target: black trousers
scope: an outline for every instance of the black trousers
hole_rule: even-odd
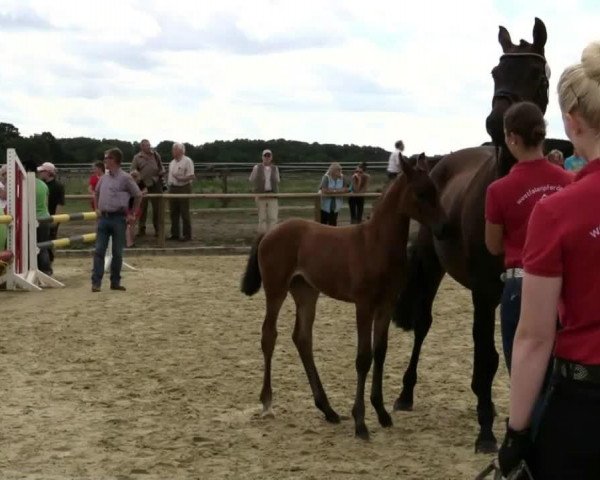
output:
[[[50,240],[54,240],[58,238],[58,234],[57,234],[59,226],[59,224],[52,224],[50,228]],[[52,264],[54,260],[54,249],[49,249],[48,252],[50,263]]]
[[[542,416],[532,455],[528,462],[535,480],[591,480],[600,479],[600,384],[562,379],[554,379],[547,407]]]
[[[149,199],[152,207],[152,221],[154,228],[155,235],[158,233],[159,211],[158,212],[160,198],[156,198],[148,199],[147,197],[143,197],[141,204],[141,213],[139,221],[139,233],[145,233],[146,229],[146,223],[148,211],[148,207]],[[149,187],[147,187],[148,193],[156,194],[162,193],[162,189],[160,181],[155,183]]]
[[[337,226],[337,222],[338,214],[337,212],[327,212],[323,210],[321,210],[321,224],[325,224],[333,226]]]
[[[52,270],[50,258],[50,248],[41,248],[37,256],[38,269],[44,273],[51,275],[52,274]],[[36,230],[37,243],[45,242],[50,240],[51,225],[47,223],[40,223]]]
[[[190,200],[190,199],[186,198],[184,199],[170,199],[170,206],[171,230],[171,237],[176,238],[180,238],[180,220],[181,218],[183,238],[187,239],[191,238]],[[169,192],[174,194],[191,193],[191,184],[180,186],[171,185]]]
[[[349,197],[349,206],[351,218],[351,224],[357,224],[362,222],[363,213],[364,209],[364,205],[365,197]]]

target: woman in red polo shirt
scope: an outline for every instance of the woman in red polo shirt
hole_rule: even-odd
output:
[[[494,255],[504,254],[504,263],[507,271],[503,274],[504,286],[500,307],[502,342],[506,364],[510,372],[512,345],[520,314],[523,270],[522,252],[525,241],[528,221],[535,204],[542,198],[560,190],[572,181],[571,175],[547,160],[543,153],[543,144],[546,133],[546,127],[542,111],[532,102],[521,102],[513,105],[505,113],[504,121],[506,144],[517,161],[508,175],[493,182],[488,188],[486,196],[486,222],[485,237],[487,249]]]
[[[600,43],[593,43],[583,51],[581,63],[568,67],[561,76],[558,85],[559,102],[563,117],[565,132],[587,164],[576,176],[574,183],[557,193],[539,201],[531,215],[523,255],[524,271],[522,310],[513,350],[509,417],[506,436],[499,454],[500,467],[505,477],[524,458],[527,462],[535,479],[574,479],[583,480],[600,478],[600,306]],[[547,407],[542,417],[534,444],[530,444],[528,432],[533,408],[541,388],[546,367],[553,349],[555,358],[554,373]],[[561,327],[557,332],[556,315],[558,308]]]

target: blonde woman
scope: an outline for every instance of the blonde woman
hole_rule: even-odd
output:
[[[587,162],[570,186],[539,201],[531,214],[522,258],[524,271],[520,318],[513,346],[509,416],[506,436],[499,453],[499,463],[505,478],[525,459],[535,480],[554,479],[596,479],[600,478],[600,362],[600,224],[598,209],[600,203],[600,42],[591,44],[583,51],[581,62],[567,68],[559,79],[558,93],[565,131],[578,153]],[[546,407],[533,443],[529,431],[534,405],[542,387],[547,364],[553,352],[555,357],[554,372]],[[556,310],[560,315],[560,329],[557,329]]]
[[[328,194],[341,193],[347,193],[349,190],[349,185],[342,172],[342,168],[339,163],[335,162],[330,165],[326,174],[323,176],[320,189],[322,193]],[[343,198],[332,196],[322,196],[321,201],[321,223],[333,226],[337,226],[337,222],[338,214],[343,204]]]

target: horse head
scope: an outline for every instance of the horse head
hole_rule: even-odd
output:
[[[400,160],[402,171],[406,179],[406,192],[401,203],[401,213],[421,223],[430,227],[435,236],[440,236],[445,229],[447,224],[447,217],[440,203],[439,191],[429,175],[429,166],[425,154],[422,153],[418,156],[415,167],[405,159]]]
[[[512,104],[521,101],[530,101],[537,104],[545,114],[548,103],[548,94],[550,71],[545,59],[544,50],[547,38],[546,27],[540,19],[536,17],[533,32],[533,44],[522,39],[518,45],[513,44],[509,32],[503,26],[499,27],[498,40],[502,48],[503,53],[498,64],[492,71],[494,82],[494,93],[492,103],[492,110],[486,120],[486,128],[495,146],[500,147],[505,146],[503,122],[504,113]]]

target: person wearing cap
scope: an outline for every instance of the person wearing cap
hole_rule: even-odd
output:
[[[140,150],[134,157],[132,162],[130,171],[137,170],[148,191],[149,194],[159,194],[163,192],[163,179],[165,171],[159,153],[152,149],[149,140],[143,139],[140,143]],[[138,236],[144,236],[146,232],[146,224],[148,209],[148,201],[152,206],[152,221],[154,228],[154,235],[158,236],[159,210],[159,198],[150,198],[144,197],[141,207],[141,215],[139,221],[139,225]]]
[[[252,185],[253,192],[258,194],[275,193],[279,193],[280,174],[277,166],[273,164],[273,155],[271,149],[265,149],[262,153],[262,162],[254,166],[249,179]],[[260,198],[256,197],[256,202],[258,210],[258,233],[265,233],[274,227],[278,220],[278,199],[274,197]]]
[[[54,215],[60,213],[65,204],[65,190],[64,185],[57,180],[56,177],[57,170],[54,164],[50,162],[45,162],[37,168],[38,176],[44,181],[48,188],[48,210],[50,215]],[[52,240],[57,238],[57,233],[59,224],[51,224],[50,229],[50,239]],[[49,249],[50,264],[52,265],[54,258],[54,253],[53,249]]]

